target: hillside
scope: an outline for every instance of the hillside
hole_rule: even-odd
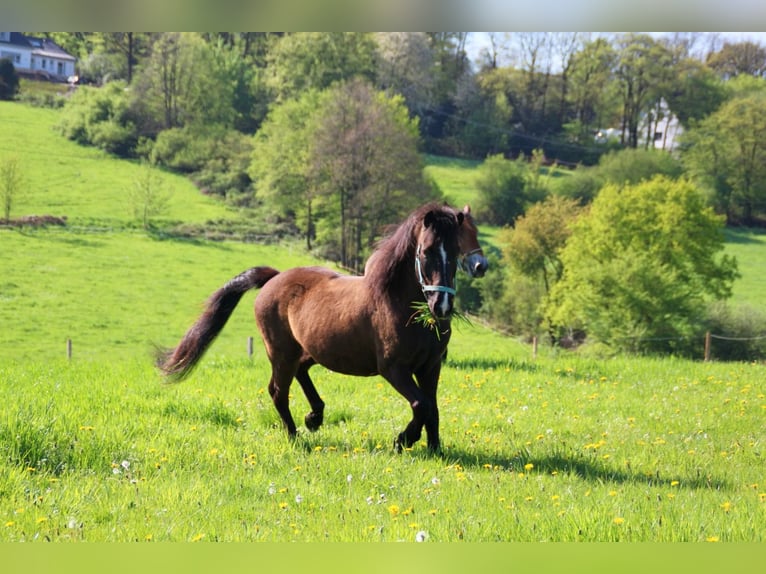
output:
[[[163,239],[138,230],[125,206],[124,189],[135,176],[139,166],[69,142],[52,131],[57,112],[0,101],[0,120],[5,129],[0,154],[19,153],[30,184],[14,209],[12,215],[51,214],[69,218],[65,228],[11,230],[0,228],[0,245],[4,254],[0,266],[0,323],[8,327],[0,331],[0,360],[22,360],[63,356],[67,338],[73,339],[75,357],[107,359],[149,354],[152,343],[172,345],[197,314],[209,294],[234,275],[253,265],[270,265],[280,268],[317,263],[298,242],[283,240],[279,245],[267,246],[236,242]],[[732,230],[727,233],[727,250],[738,257],[742,278],[734,285],[734,302],[766,307],[766,235],[746,230]],[[190,222],[203,228],[208,220],[225,220],[251,226],[244,215],[199,192],[187,179],[163,172],[164,181],[176,191],[167,221]],[[453,204],[471,203],[475,196],[472,180],[475,163],[428,156],[427,167]],[[247,336],[256,335],[250,300],[240,306],[212,353],[243,355]],[[469,354],[478,348],[497,348],[501,355],[527,352],[476,325],[459,333]],[[482,244],[492,247],[497,229],[480,226]]]

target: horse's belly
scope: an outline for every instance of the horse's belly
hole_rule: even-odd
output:
[[[316,362],[333,371],[349,375],[364,376],[369,376],[377,374],[377,360],[374,345],[370,339],[370,334],[363,336],[351,330],[335,330],[321,332],[310,332],[298,337],[303,348]]]

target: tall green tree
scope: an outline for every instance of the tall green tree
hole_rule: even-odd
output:
[[[730,222],[741,220],[747,224],[753,224],[756,213],[766,213],[766,141],[763,136],[766,131],[766,90],[761,90],[730,100],[717,111],[698,123],[695,128],[688,132],[684,140],[686,148],[683,156],[686,167],[713,191],[715,204],[727,217]]]
[[[249,174],[254,183],[256,198],[270,204],[280,216],[294,219],[304,235],[307,248],[311,251],[316,231],[314,214],[317,192],[316,184],[310,179],[310,152],[315,130],[317,111],[323,108],[327,95],[316,90],[307,90],[299,98],[286,101],[273,107],[255,136]]]
[[[267,70],[266,83],[278,102],[299,97],[300,93],[308,89],[323,90],[334,84],[360,76],[370,80],[374,79],[376,44],[371,34],[354,32],[302,32],[287,34],[275,41],[267,56]]]
[[[651,136],[651,124],[658,119],[654,111],[664,96],[673,73],[672,55],[663,44],[654,40],[650,35],[629,33],[618,38],[618,58],[616,75],[620,88],[620,98],[622,105],[622,142],[629,147],[637,148],[640,140],[639,130],[642,116],[648,116],[649,135]],[[648,147],[651,137],[647,137],[645,141]]]
[[[687,181],[658,177],[626,188],[611,184],[602,189],[588,213],[579,218],[561,255],[564,271],[562,278],[553,288],[547,312],[554,326],[585,328],[589,337],[618,349],[639,350],[669,350],[677,346],[679,339],[695,334],[706,301],[730,297],[732,281],[737,277],[736,260],[720,253],[724,249],[723,218],[716,215],[699,192]]]
[[[337,240],[342,264],[355,270],[360,270],[380,230],[380,223],[395,221],[415,206],[435,197],[434,190],[424,181],[422,160],[418,151],[419,138],[417,121],[411,120],[402,96],[389,97],[362,79],[355,79],[332,89],[324,106],[317,115],[318,119],[310,151],[311,181],[329,202],[326,218],[332,223],[327,238]]]

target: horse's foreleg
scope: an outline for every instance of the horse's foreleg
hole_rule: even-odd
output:
[[[325,404],[319,395],[308,373],[309,369],[316,363],[313,359],[308,359],[301,362],[296,377],[310,405],[311,411],[305,416],[304,421],[307,428],[311,431],[315,431],[323,424],[323,413]]]
[[[424,424],[432,427],[433,406],[430,400],[417,385],[411,374],[408,370],[398,369],[384,375],[392,385],[408,402],[412,408],[413,417],[405,429],[398,436],[394,445],[397,451],[410,447],[421,438]],[[435,446],[429,433],[429,447],[438,449],[438,433],[437,433]]]
[[[419,374],[417,376],[419,387],[425,398],[429,409],[424,415],[424,422],[429,449],[436,452],[440,451],[439,422],[439,413],[437,399],[437,389],[441,365],[440,361],[431,371],[423,375]]]

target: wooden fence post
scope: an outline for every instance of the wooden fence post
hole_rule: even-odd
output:
[[[253,338],[254,337],[250,336],[248,337],[247,346],[248,358],[252,359],[253,353]]]
[[[705,362],[708,362],[710,360],[711,352],[711,332],[707,331],[705,335],[704,359]]]
[[[67,359],[71,361],[72,355],[72,341],[71,339],[67,339],[66,344],[66,349]]]
[[[533,359],[537,359],[538,347],[538,340],[537,336],[533,336],[532,345],[532,351]]]

